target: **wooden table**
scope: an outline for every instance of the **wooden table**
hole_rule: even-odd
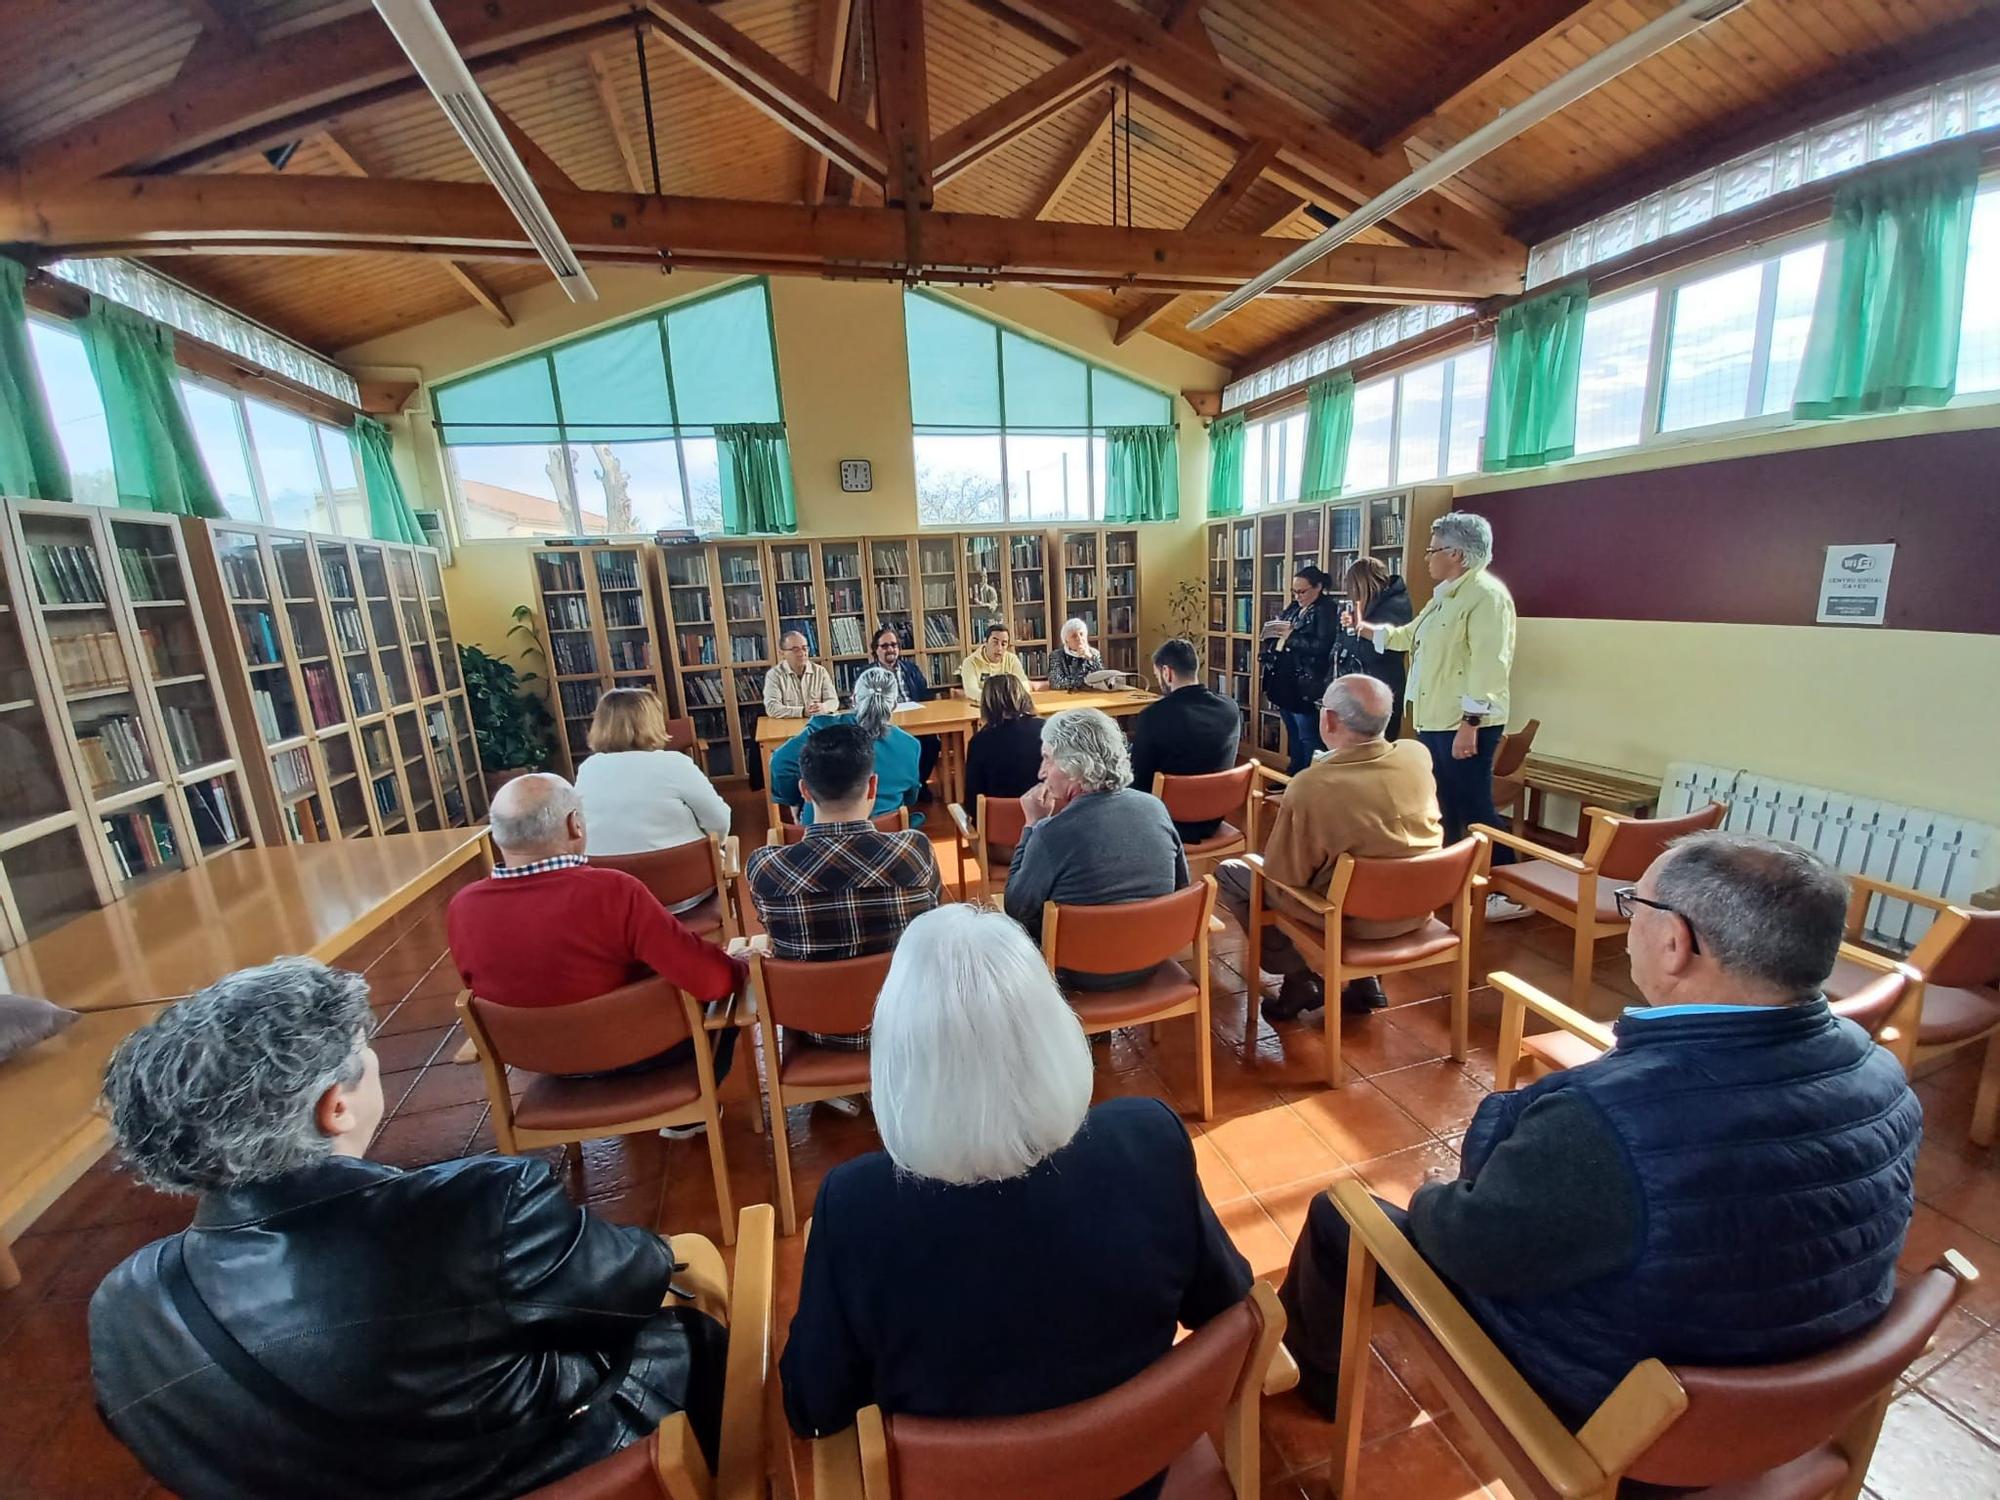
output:
[[[938,766],[939,794],[947,803],[963,800],[964,749],[979,720],[979,705],[961,697],[941,697],[897,711],[893,723],[914,736],[935,735],[942,741]],[[1065,709],[1092,708],[1118,719],[1138,713],[1159,699],[1155,693],[1139,689],[1111,692],[1075,692],[1043,688],[1032,693],[1036,714],[1045,717]],[[773,827],[780,818],[771,791],[771,759],[775,748],[800,733],[804,720],[777,719],[766,716],[758,720],[757,738]]]
[[[108,1149],[111,1131],[95,1107],[105,1063],[120,1041],[176,1001],[231,972],[292,953],[333,960],[463,868],[490,864],[484,827],[232,852],[148,884],[128,899],[83,915],[0,957],[0,989],[43,996],[86,1014],[63,1034],[0,1066],[0,1290],[17,1285],[19,1274],[7,1245]]]
[[[1536,824],[1542,798],[1549,794],[1575,799],[1583,806],[1594,806],[1633,816],[1649,815],[1659,797],[1659,783],[1620,769],[1530,754],[1514,777],[1525,789],[1513,814],[1513,831],[1526,837]]]

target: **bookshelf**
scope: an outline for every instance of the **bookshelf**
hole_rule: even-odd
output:
[[[336,737],[324,745],[335,808],[335,823],[344,838],[411,831],[409,790],[389,743],[387,681],[376,646],[371,610],[363,592],[359,563],[351,542],[318,536],[310,541],[326,610],[330,641],[355,734],[346,744]]]
[[[700,763],[713,778],[737,775],[743,763],[738,752],[731,694],[718,625],[721,610],[715,585],[717,577],[711,546],[689,544],[663,549],[661,560],[672,665],[681,701],[693,723]]]
[[[822,596],[822,609],[827,628],[825,655],[819,658],[827,664],[844,699],[851,695],[855,679],[872,661],[871,647],[875,624],[869,608],[864,541],[858,537],[815,541]]]
[[[923,534],[911,540],[917,563],[920,615],[918,658],[932,687],[947,688],[955,682],[958,669],[970,646],[958,563],[959,541],[953,534]]]
[[[437,552],[424,548],[413,553],[420,582],[428,627],[435,649],[442,686],[443,726],[433,717],[431,731],[435,758],[444,757],[439,745],[440,732],[451,749],[450,763],[460,783],[458,808],[467,824],[485,819],[488,801],[455,637],[451,629]],[[450,804],[452,799],[447,794],[447,820],[459,826]]]
[[[190,582],[189,560],[173,518],[60,503],[7,501],[0,574],[0,758],[9,776],[0,812],[0,946],[13,946],[81,912],[122,897],[147,881],[254,841],[234,736],[219,703],[215,655]]]
[[[963,535],[964,588],[968,618],[966,651],[983,641],[988,624],[997,619],[1008,625],[1013,643],[1030,678],[1046,678],[1049,653],[1064,617],[1052,615],[1048,585],[1048,537],[1043,531],[974,531]]]
[[[555,686],[561,767],[569,776],[588,755],[587,736],[599,696],[614,687],[652,688],[671,717],[673,703],[656,626],[657,612],[650,549],[638,544],[538,548],[533,557],[538,609],[545,633],[549,672]],[[455,744],[455,726],[447,725],[441,742]]]
[[[1134,673],[1139,672],[1138,631],[1138,532],[1128,529],[1107,529],[1103,534],[1103,627],[1098,643],[1107,667]]]
[[[913,607],[914,589],[911,562],[915,549],[913,541],[906,537],[868,538],[865,545],[869,563],[868,588],[873,607],[871,623],[877,628],[896,628],[903,651],[922,662],[917,652]]]

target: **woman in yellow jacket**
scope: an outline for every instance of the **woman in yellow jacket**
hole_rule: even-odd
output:
[[[1347,618],[1342,622],[1366,638],[1377,650],[1410,652],[1406,696],[1419,739],[1430,750],[1447,845],[1464,837],[1469,823],[1497,823],[1492,792],[1492,764],[1508,720],[1510,671],[1515,647],[1515,606],[1507,587],[1489,572],[1493,531],[1484,516],[1454,510],[1434,521],[1424,557],[1436,591],[1412,623],[1391,627]],[[1496,863],[1508,852],[1495,848]]]

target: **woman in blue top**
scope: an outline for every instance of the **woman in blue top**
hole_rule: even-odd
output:
[[[811,717],[802,731],[773,752],[770,768],[770,793],[776,802],[796,809],[801,822],[811,823],[812,813],[798,782],[800,757],[805,739],[831,723],[853,723],[864,729],[874,741],[874,767],[878,785],[873,816],[916,805],[921,789],[921,748],[917,738],[892,724],[893,711],[903,695],[896,675],[880,667],[870,667],[855,680],[852,712]],[[912,813],[912,825],[922,822],[921,815]]]

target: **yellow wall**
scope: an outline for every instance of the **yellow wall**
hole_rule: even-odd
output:
[[[775,278],[770,282],[781,386],[798,493],[802,535],[891,534],[916,530],[915,475],[900,285]],[[709,274],[593,271],[599,302],[573,305],[551,284],[508,299],[516,326],[505,328],[473,309],[346,350],[340,359],[351,368],[436,381],[709,288],[724,279]],[[958,294],[973,309],[1168,391],[1218,388],[1225,371],[1147,335],[1116,348],[1109,319],[1051,291],[1013,287]],[[1166,634],[1166,601],[1176,580],[1201,577],[1200,519],[1205,505],[1207,441],[1200,419],[1176,396],[1181,466],[1181,522],[1140,527],[1142,645]],[[448,603],[461,639],[504,655],[509,610],[533,598],[528,541],[462,543],[445,577]],[[414,504],[449,511],[442,460],[422,394],[395,427],[398,466]],[[838,461],[866,457],[873,465],[874,490],[846,495],[838,487]]]

